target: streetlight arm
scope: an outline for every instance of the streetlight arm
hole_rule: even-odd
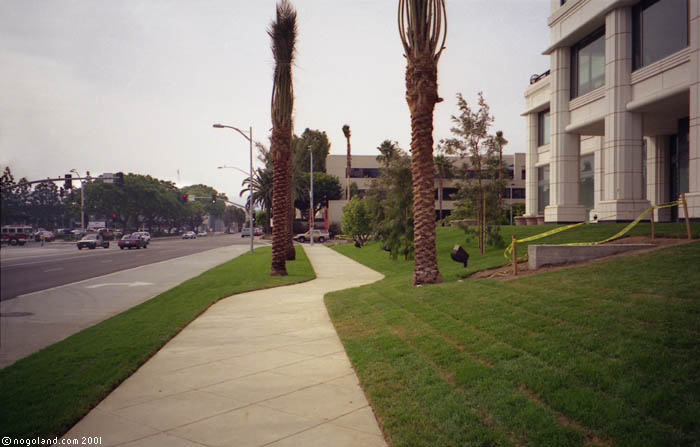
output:
[[[233,126],[224,125],[220,124],[214,124],[213,127],[216,128],[227,128],[232,129],[238,132],[239,133],[250,142],[252,142],[251,137],[239,129]]]
[[[247,176],[249,176],[249,172],[247,172],[239,168],[232,166],[222,165],[224,166],[218,166],[217,169],[234,169],[246,175]]]

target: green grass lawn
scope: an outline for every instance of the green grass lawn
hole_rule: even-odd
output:
[[[128,377],[189,323],[219,299],[242,292],[313,280],[314,272],[303,250],[297,249],[296,261],[287,263],[288,277],[269,277],[271,248],[263,247],[255,250],[254,254],[247,253],[202,274],[137,306],[82,331],[0,370],[0,433],[15,438],[52,437],[61,435],[84,416],[112,390]]]
[[[393,261],[376,244],[358,249],[349,244],[336,249],[385,274],[386,278],[374,284],[327,295],[325,303],[391,446],[484,446],[507,445],[553,446],[604,445],[627,446],[700,446],[700,242],[506,281],[459,279],[464,267],[449,260],[449,251],[455,243],[464,243],[463,233],[458,229],[438,228],[438,255],[444,284],[409,287],[413,262]],[[600,240],[617,232],[623,225],[587,225],[537,242],[546,243]],[[503,250],[490,249],[485,256],[478,255],[473,243],[465,248],[471,253],[469,272],[504,264]],[[512,230],[522,237],[551,228],[547,227],[504,227],[502,231],[509,241]],[[657,224],[657,234],[684,234],[684,225]],[[633,233],[648,233],[643,223]],[[696,236],[700,227],[692,227]]]

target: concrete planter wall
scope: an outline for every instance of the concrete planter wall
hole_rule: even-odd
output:
[[[534,270],[546,265],[558,265],[578,262],[608,256],[627,251],[654,248],[654,244],[606,244],[604,245],[587,245],[577,246],[555,245],[532,245],[528,246],[528,269]]]

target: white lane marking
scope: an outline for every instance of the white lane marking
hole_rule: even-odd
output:
[[[153,285],[153,283],[134,281],[136,282],[126,283],[104,283],[87,286],[84,288],[91,289],[103,287],[110,286],[122,286],[135,287],[142,286]]]
[[[63,270],[63,267],[59,267],[61,268],[57,268],[45,270],[43,271],[44,273],[56,271]]]

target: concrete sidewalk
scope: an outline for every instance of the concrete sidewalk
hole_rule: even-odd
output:
[[[304,247],[318,278],[306,283],[236,295],[220,301],[188,326],[67,433],[64,437],[101,436],[103,445],[148,446],[335,446],[386,446],[376,420],[325,309],[322,296],[328,292],[362,285],[382,279],[381,275],[325,247]]]

